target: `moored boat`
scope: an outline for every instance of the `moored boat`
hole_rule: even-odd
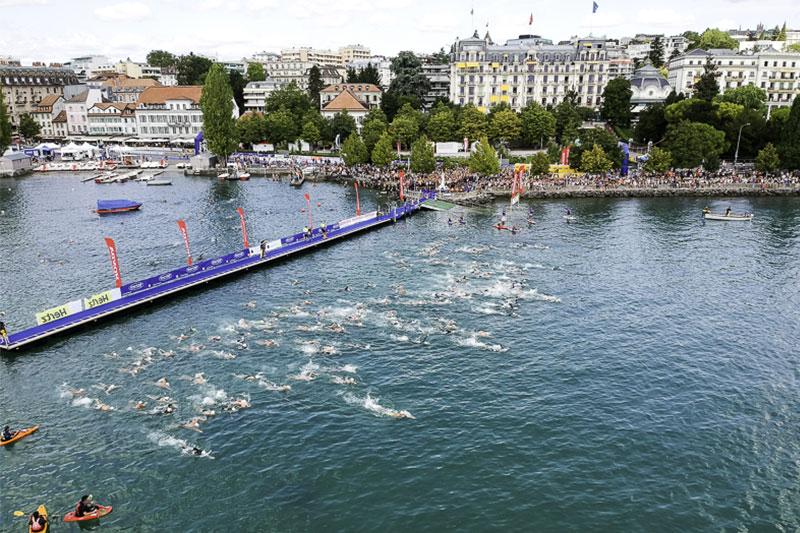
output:
[[[117,213],[137,210],[141,207],[142,203],[125,200],[98,200],[96,213],[101,214]]]

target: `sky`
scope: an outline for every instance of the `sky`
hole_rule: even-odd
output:
[[[429,54],[470,35],[477,28],[482,37],[487,28],[495,42],[504,42],[521,34],[533,33],[556,41],[592,34],[616,38],[643,33],[677,34],[687,30],[754,28],[761,21],[769,28],[786,22],[788,28],[800,29],[800,0],[673,0],[669,2],[633,2],[629,0],[597,0],[599,10],[592,15],[592,0],[533,1],[507,0],[334,0],[325,2],[308,0],[0,0],[0,56],[11,56],[29,65],[32,61],[63,62],[80,55],[106,55],[113,61],[129,58],[142,62],[151,49],[164,49],[177,54],[195,52],[232,60],[250,56],[256,52],[304,46],[337,50],[341,45],[360,44],[369,47],[374,54],[391,56],[404,49]]]

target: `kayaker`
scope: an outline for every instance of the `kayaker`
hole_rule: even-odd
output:
[[[505,211],[503,211],[502,214],[501,218],[501,222],[500,224],[501,226],[505,226],[507,220]]]
[[[566,209],[566,214],[567,216],[571,216],[571,208],[568,206]]]
[[[463,216],[464,215],[460,216],[459,221],[460,224],[465,224],[465,221]]]
[[[726,211],[726,216],[731,216],[731,207],[728,207]]]
[[[702,214],[707,214],[711,213],[711,211],[709,207],[707,205],[702,212],[704,213]]]
[[[0,335],[3,339],[7,347],[9,345],[9,341],[6,330],[6,326],[5,326],[4,322],[0,321]]]
[[[13,438],[18,434],[18,431],[11,432],[10,427],[6,424],[3,431],[2,436],[0,436],[0,440],[5,441],[9,440]]]
[[[82,517],[90,513],[94,512],[97,508],[93,503],[93,496],[90,494],[82,496],[82,497],[76,506],[75,515],[77,517]]]
[[[45,529],[47,521],[46,521],[45,517],[41,516],[38,511],[34,511],[30,517],[29,522],[30,531],[42,531]]]

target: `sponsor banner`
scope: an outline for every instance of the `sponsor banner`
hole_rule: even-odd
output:
[[[108,237],[104,239],[108,249],[113,270],[115,279],[115,286],[118,288],[122,286],[121,277],[117,254],[114,241]]]
[[[244,247],[249,248],[248,238],[247,233],[244,214],[242,208],[237,208],[237,210],[240,216],[244,242]]]
[[[280,248],[282,247],[282,240],[276,240],[268,243],[267,244],[267,249],[268,251]]]
[[[192,261],[190,249],[188,236],[188,232],[184,221],[178,219],[179,228],[183,237],[187,253],[188,259],[188,265],[190,266],[192,265]]]
[[[121,296],[121,292],[119,288],[115,288],[115,289],[107,291],[84,298],[83,303],[83,309],[88,310],[109,303],[120,298]]]
[[[377,215],[377,211],[373,211],[366,214],[341,221],[338,224],[340,228],[344,228],[356,224],[370,220],[375,219]]]
[[[76,300],[59,306],[48,309],[36,314],[37,324],[42,325],[64,318],[72,314],[82,311],[82,304],[81,300]]]

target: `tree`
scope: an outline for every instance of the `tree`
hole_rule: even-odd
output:
[[[368,161],[369,157],[366,147],[357,132],[353,131],[346,139],[342,145],[342,156],[344,163],[348,166],[352,166],[366,163]]]
[[[420,109],[422,104],[421,98],[411,95],[397,95],[390,91],[388,91],[383,94],[381,101],[381,110],[384,111],[388,121],[392,121],[399,110],[407,104],[409,105],[414,109]]]
[[[607,158],[603,149],[598,144],[593,144],[591,149],[584,151],[580,161],[580,169],[585,172],[596,174],[605,173],[611,170],[612,166],[612,162]]]
[[[665,105],[662,103],[648,104],[639,114],[639,119],[634,130],[634,137],[636,141],[641,143],[652,142],[657,142],[662,139],[666,131],[667,125],[667,121],[665,117]]]
[[[372,163],[376,166],[382,168],[387,166],[395,160],[396,155],[392,148],[392,142],[390,134],[388,132],[384,132],[376,144],[371,154]]]
[[[322,136],[319,128],[313,120],[309,120],[304,123],[303,128],[301,134],[301,138],[312,146],[312,147],[321,140]]]
[[[347,139],[351,134],[357,130],[355,120],[346,110],[344,110],[335,114],[331,122],[331,131],[334,138],[338,135],[340,139]]]
[[[410,158],[410,169],[412,172],[425,173],[433,172],[436,168],[436,163],[434,151],[426,136],[424,134],[412,144]]]
[[[248,64],[247,71],[247,80],[250,82],[258,81],[262,81],[266,80],[266,75],[264,69],[263,64],[258,62],[252,62]]]
[[[357,76],[357,81],[354,83],[361,83],[372,84],[377,86],[381,86],[381,78],[378,69],[369,62],[366,67],[359,72]]]
[[[766,124],[764,140],[765,142],[772,142],[777,148],[782,140],[782,136],[783,128],[790,115],[791,109],[790,107],[782,107],[771,110],[770,117]]]
[[[241,116],[236,123],[238,135],[241,142],[246,145],[251,145],[259,142],[265,139],[265,121],[263,115],[259,113],[248,112]]]
[[[213,64],[208,72],[202,91],[200,102],[203,115],[203,128],[205,141],[210,151],[226,163],[229,155],[235,151],[238,146],[238,133],[233,115],[233,93],[229,84],[229,80],[221,64]]]
[[[712,60],[710,56],[708,56],[704,68],[704,73],[697,82],[694,87],[694,97],[703,100],[710,102],[719,94],[719,89],[717,81],[719,74],[716,70],[716,65]]]
[[[358,72],[352,67],[347,67],[346,70],[345,82],[349,84],[350,83],[358,83]]]
[[[312,103],[308,95],[300,89],[293,80],[287,85],[279,88],[270,93],[265,102],[265,111],[271,113],[285,107],[292,115],[296,122],[300,122],[302,118],[311,110],[317,108]]]
[[[450,60],[449,54],[446,53],[444,48],[442,47],[439,51],[434,53],[432,56],[432,64],[449,64]]]
[[[691,31],[687,31],[682,34],[688,41],[688,45],[687,50],[688,51],[695,49],[699,47],[700,40],[700,36],[697,32]]]
[[[459,132],[461,137],[473,141],[487,135],[487,120],[486,115],[472,104],[468,104],[463,110],[461,116],[461,122]]]
[[[244,97],[244,89],[246,86],[247,82],[241,74],[236,70],[232,70],[228,76],[234,99],[238,108],[240,114],[245,112]]]
[[[361,136],[366,146],[368,152],[371,154],[378,141],[388,127],[385,114],[379,109],[372,109],[366,115],[362,123]]]
[[[422,73],[422,63],[412,51],[401,51],[391,62],[391,70],[395,75],[395,79],[390,83],[389,91],[397,95],[410,95],[422,99],[430,89],[430,82],[426,76]]]
[[[510,108],[499,111],[492,116],[489,123],[489,132],[490,138],[497,141],[506,142],[519,139],[521,132],[521,123],[518,115]]]
[[[522,140],[528,145],[538,145],[543,146],[545,141],[555,135],[556,129],[556,120],[552,113],[534,101],[530,101],[520,113],[521,131]]]
[[[269,141],[275,145],[293,143],[298,137],[297,123],[291,112],[285,107],[271,113],[266,117],[265,124],[266,136]]]
[[[708,29],[699,37],[698,48],[705,50],[723,48],[734,50],[738,50],[738,43],[726,32],[715,29]]]
[[[2,90],[2,78],[0,78],[0,154],[1,156],[12,142],[12,126],[10,122]]]
[[[682,121],[676,124],[672,124],[668,127],[663,146],[672,153],[673,165],[677,168],[695,168],[702,164],[712,163],[718,160],[725,148],[725,134],[709,125],[695,122]]]
[[[664,64],[664,45],[663,41],[660,36],[656,36],[654,40],[651,42],[650,51],[648,57],[652,65],[658,68],[662,67]]]
[[[160,68],[173,67],[177,66],[178,59],[175,55],[169,52],[161,50],[154,50],[146,55],[146,62],[151,66]]]
[[[793,44],[788,47],[788,51],[793,51],[800,52],[800,42],[798,42]]]
[[[759,151],[755,161],[755,169],[762,172],[772,172],[778,169],[780,165],[780,159],[777,151],[772,143],[768,143],[763,149]]]
[[[549,173],[550,165],[550,160],[547,154],[543,152],[538,152],[529,158],[530,168],[530,174],[533,176],[540,176]]]
[[[782,131],[781,140],[777,148],[781,161],[786,168],[792,170],[800,169],[800,98],[795,98],[788,117],[783,126]]]
[[[427,126],[427,135],[435,142],[445,142],[458,140],[457,135],[458,135],[454,113],[449,109],[446,108],[438,113],[432,113]]]
[[[499,161],[494,148],[490,145],[487,137],[483,136],[477,143],[470,155],[469,162],[469,167],[472,172],[481,175],[488,176],[497,174],[499,171]]]
[[[630,126],[631,116],[631,106],[630,102],[632,95],[630,81],[622,77],[617,77],[608,83],[603,93],[603,101],[601,109],[602,116],[608,121],[619,126],[626,127]]]
[[[767,96],[764,90],[754,85],[748,85],[750,84],[726,90],[724,94],[719,99],[723,102],[729,102],[740,105],[746,108],[757,110],[762,112],[766,111],[766,104]]]
[[[671,169],[672,156],[670,152],[655,146],[648,155],[648,158],[645,164],[645,171],[652,172],[663,174]]]
[[[177,62],[177,79],[178,85],[203,85],[207,74],[213,63],[211,60],[204,57],[197,56],[192,53],[180,57]]]
[[[400,117],[408,118],[414,123],[418,132],[411,141],[416,140],[417,135],[423,131],[427,123],[427,116],[409,103],[405,103],[395,116],[395,120]]]
[[[397,140],[402,144],[408,145],[418,138],[419,134],[419,129],[415,121],[411,118],[407,116],[402,116],[398,115],[392,122],[389,131],[392,136],[392,138]]]
[[[576,107],[567,100],[563,100],[555,109],[556,127],[556,136],[557,140],[560,144],[565,145],[573,141],[577,138],[579,128],[581,124],[581,120]]]
[[[613,168],[619,168],[622,162],[623,152],[619,146],[619,142],[614,134],[603,128],[596,127],[588,129],[580,129],[578,136],[578,142],[572,148],[570,152],[570,158],[576,167],[580,168],[583,154],[589,150],[593,145],[597,145],[601,147],[606,157],[612,164]]]
[[[40,134],[41,126],[26,112],[21,115],[18,131],[21,136],[26,140],[31,140]]]
[[[681,51],[677,48],[674,48],[670,55],[668,60],[670,61],[681,55]]]
[[[312,102],[315,107],[319,108],[320,104],[320,93],[324,88],[324,84],[322,80],[320,70],[317,65],[313,65],[309,70],[308,77],[308,91]]]
[[[780,31],[775,39],[777,41],[786,41],[787,35],[786,23],[784,21],[784,23]]]

